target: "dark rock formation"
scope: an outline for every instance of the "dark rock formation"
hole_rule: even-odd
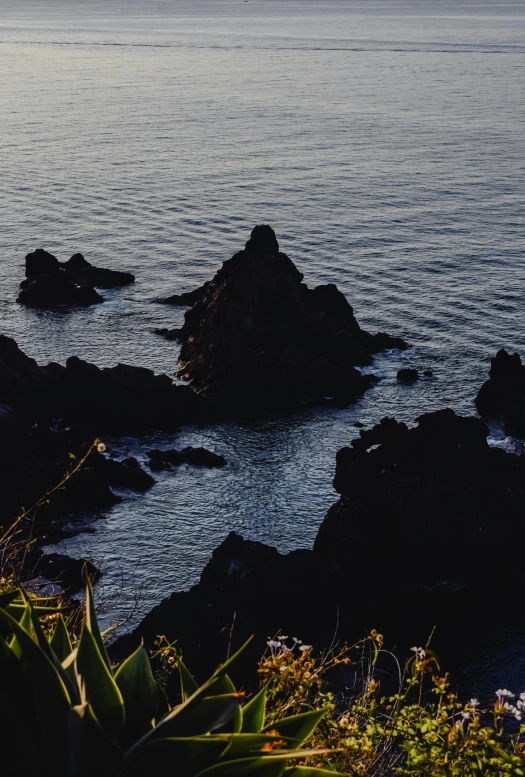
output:
[[[63,554],[53,553],[45,553],[38,549],[32,556],[31,561],[33,564],[33,573],[37,574],[59,584],[63,589],[72,594],[83,589],[85,584],[83,575],[85,566],[92,581],[95,582],[100,578],[100,571],[90,562],[83,559],[74,559]]]
[[[416,369],[408,368],[401,368],[397,373],[397,379],[402,382],[413,382],[417,381],[419,377],[419,373]]]
[[[119,461],[94,451],[90,456],[90,465],[104,483],[110,486],[117,488],[128,489],[136,491],[144,491],[150,488],[155,484],[155,480],[140,465],[136,458],[130,457]]]
[[[491,361],[490,378],[482,386],[476,398],[476,405],[481,415],[497,420],[504,428],[506,434],[525,439],[525,365],[522,364],[520,356],[516,353],[512,355],[501,349]]]
[[[26,255],[26,280],[21,283],[18,302],[29,306],[48,307],[63,305],[89,305],[103,302],[103,298],[97,293],[94,287],[110,288],[129,284],[135,281],[133,274],[94,267],[80,253],[74,254],[66,263],[60,263],[56,257],[41,248]]]
[[[24,417],[29,422],[47,422],[59,416],[79,430],[88,430],[98,436],[109,430],[127,433],[145,431],[152,428],[174,430],[183,423],[195,423],[211,418],[207,403],[196,395],[190,387],[177,385],[166,375],[156,375],[152,370],[123,364],[110,368],[101,368],[75,357],[68,359],[65,367],[54,363],[42,367],[20,350],[14,340],[0,335],[0,403],[12,409],[18,418]]]
[[[298,550],[283,556],[276,549],[258,542],[248,541],[232,532],[216,550],[201,576],[201,582],[188,591],[174,594],[151,611],[132,634],[121,637],[111,649],[115,657],[122,658],[143,639],[148,647],[153,644],[158,634],[164,634],[171,640],[176,640],[200,680],[225,659],[229,645],[232,652],[255,633],[256,637],[235,669],[253,670],[266,647],[266,639],[273,636],[282,628],[288,629],[285,633],[319,645],[328,644],[337,626],[338,616],[337,590],[332,587],[333,595],[327,596],[333,576],[327,564],[310,551]]]
[[[180,294],[175,294],[165,298],[159,298],[154,301],[159,304],[178,306],[193,306],[204,294],[210,284],[209,281],[193,291]]]
[[[153,468],[159,468],[158,463],[178,466],[184,463],[212,468],[225,466],[227,462],[225,458],[202,447],[195,448],[191,447],[187,447],[181,450],[151,450],[147,454],[151,461]]]
[[[81,253],[76,253],[66,262],[62,264],[62,268],[74,279],[76,283],[86,286],[93,286],[101,288],[111,288],[129,285],[135,281],[135,276],[131,273],[95,267],[86,260]]]
[[[521,568],[512,551],[525,540],[525,459],[488,446],[487,429],[481,420],[456,416],[450,409],[421,416],[415,429],[387,418],[369,431],[361,431],[359,438],[338,453],[334,485],[342,496],[325,517],[313,549],[281,554],[274,548],[230,534],[214,552],[197,585],[186,592],[175,593],[151,611],[133,633],[118,640],[113,647],[114,656],[122,658],[143,639],[149,648],[160,633],[177,642],[202,678],[252,634],[256,635],[244,658],[241,674],[245,673],[266,648],[266,641],[281,630],[319,648],[363,637],[367,629],[380,628],[394,645],[396,638],[404,645],[417,644],[439,623],[438,634],[432,645],[457,667],[470,648],[472,636],[486,620],[486,598],[504,590],[503,602],[513,623],[523,594]],[[453,644],[453,653],[447,657],[445,647]]]
[[[94,288],[78,284],[67,274],[59,271],[50,275],[32,276],[23,281],[20,286],[20,291],[17,301],[22,304],[33,307],[52,307],[66,305],[72,305],[87,306],[103,302],[103,299]]]
[[[373,353],[390,348],[406,348],[405,341],[381,333],[373,335],[361,330],[345,297],[331,284],[310,289],[302,282],[303,276],[287,256],[281,253],[273,230],[268,226],[259,226],[254,229],[245,249],[227,260],[190,311],[186,312],[181,335],[183,342],[180,358],[180,376],[190,381],[199,393],[216,401],[221,407],[258,409],[275,405],[293,407],[303,403],[325,401],[328,397],[340,404],[354,402],[376,378],[361,374],[355,367],[371,364]]]
[[[164,337],[167,341],[180,341],[181,337],[181,329],[179,328],[167,329],[169,328],[157,328],[153,330],[154,334]]]
[[[525,540],[525,459],[488,446],[488,429],[480,419],[456,416],[452,409],[421,415],[414,429],[387,417],[369,431],[360,431],[360,437],[338,452],[334,486],[342,497],[329,511],[320,528],[314,550],[321,554],[341,576],[358,575],[370,568],[382,579],[396,580],[397,585],[409,581],[434,583],[441,580],[463,583],[478,582],[480,569],[505,570],[504,558]]]

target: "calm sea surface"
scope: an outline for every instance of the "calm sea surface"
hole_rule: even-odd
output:
[[[151,334],[153,327],[180,325],[184,311],[150,304],[154,297],[191,289],[209,279],[224,260],[242,247],[255,223],[270,223],[309,284],[335,282],[347,295],[362,326],[406,337],[415,348],[378,359],[373,371],[384,379],[354,407],[343,411],[321,409],[257,423],[183,429],[178,435],[106,441],[116,452],[144,459],[148,448],[202,444],[226,456],[230,466],[217,472],[185,467],[156,475],[157,483],[147,495],[129,495],[86,532],[58,546],[71,555],[85,554],[103,567],[108,620],[124,615],[130,606],[129,594],[111,598],[124,579],[142,586],[145,608],[194,583],[212,551],[232,528],[285,550],[312,545],[321,519],[336,496],[331,484],[337,450],[356,436],[355,420],[369,425],[387,414],[412,421],[419,413],[448,406],[469,414],[491,357],[500,346],[525,354],[524,299],[525,265],[525,3],[370,0],[247,2],[0,0],[0,222],[1,226],[0,329],[41,363],[77,355],[103,366],[125,361],[171,374],[176,369],[177,347]],[[42,246],[64,260],[79,250],[95,264],[135,272],[135,286],[105,293],[105,304],[69,313],[22,309],[15,301],[26,252]],[[394,376],[403,364],[434,371],[435,378],[399,387]],[[494,428],[496,443],[515,447]]]

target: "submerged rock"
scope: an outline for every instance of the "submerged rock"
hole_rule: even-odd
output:
[[[187,447],[181,450],[151,450],[147,454],[154,466],[158,463],[178,466],[184,463],[201,466],[210,467],[224,467],[227,463],[226,459],[222,456],[214,453],[202,447]]]
[[[525,439],[525,365],[522,364],[520,356],[516,353],[512,355],[502,348],[491,361],[490,378],[482,386],[476,398],[476,405],[481,415],[494,419],[501,423],[506,434]]]
[[[324,402],[328,396],[338,404],[347,404],[356,400],[376,379],[370,375],[363,375],[356,367],[371,364],[373,353],[390,348],[407,348],[405,341],[382,333],[371,335],[361,329],[346,298],[331,284],[310,289],[303,282],[303,276],[288,257],[281,252],[274,232],[269,226],[258,226],[253,231],[245,249],[226,261],[195,304],[185,315],[185,323],[181,331],[180,376],[190,381],[195,390],[218,403],[222,407],[256,409],[277,405],[292,407],[308,402]]]

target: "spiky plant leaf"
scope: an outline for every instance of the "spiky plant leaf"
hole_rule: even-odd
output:
[[[115,774],[122,764],[122,752],[118,746],[105,735],[95,716],[91,704],[86,703],[72,707],[68,724],[67,741],[67,760],[66,773],[67,777],[93,777],[94,773],[98,777],[104,777]]]
[[[266,702],[268,686],[266,684],[242,709],[243,720],[242,723],[242,729],[243,733],[257,733],[262,731],[265,722],[266,706]]]
[[[308,712],[285,718],[265,727],[264,731],[272,730],[277,732],[282,736],[292,741],[295,747],[300,747],[309,736],[327,712],[327,708]]]
[[[86,564],[84,566],[84,574],[86,586],[86,590],[85,594],[86,598],[85,608],[86,610],[84,626],[90,631],[97,645],[101,656],[109,671],[112,672],[111,664],[100,630],[95,608],[92,587]]]
[[[50,646],[57,658],[62,662],[66,660],[73,650],[71,642],[63,616],[59,614],[50,642]]]
[[[178,665],[181,689],[182,700],[185,701],[198,689],[197,683],[182,660],[179,660]]]
[[[117,740],[123,728],[125,720],[124,702],[120,691],[100,652],[99,648],[94,636],[86,623],[84,623],[75,661],[75,670],[78,680],[79,687],[82,688],[81,698],[82,702],[88,701],[91,705],[95,715],[106,735],[112,739]]]
[[[126,742],[133,743],[152,727],[154,718],[159,706],[159,694],[158,687],[153,675],[148,654],[142,644],[119,667],[114,676],[115,681],[122,695],[124,702],[126,717],[124,734]]]
[[[6,646],[19,663],[24,674],[23,683],[27,688],[27,695],[31,697],[30,706],[35,715],[32,731],[32,739],[40,744],[42,756],[41,773],[46,774],[48,765],[55,762],[58,774],[63,768],[63,751],[56,749],[55,743],[65,737],[71,702],[67,689],[57,669],[28,632],[10,615],[4,610],[0,610],[0,621],[17,639],[17,648],[21,653],[20,658],[10,646]],[[29,709],[27,717],[32,718]]]
[[[207,737],[170,738],[155,740],[149,743],[131,759],[119,773],[119,777],[142,777],[146,775],[164,772],[166,764],[176,764],[176,777],[191,777],[216,762],[228,747],[229,740],[227,736],[211,736]]]
[[[223,762],[212,766],[200,772],[196,777],[281,777],[284,773],[286,765],[286,761],[275,757],[268,757],[261,756],[253,758],[249,758]]]
[[[325,769],[319,769],[311,767],[301,766],[294,766],[285,768],[284,775],[291,777],[345,777],[341,773],[327,770]]]

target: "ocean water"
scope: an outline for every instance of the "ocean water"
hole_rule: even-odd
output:
[[[490,358],[501,346],[525,354],[525,135],[523,119],[525,72],[525,2],[348,0],[152,1],[0,0],[1,222],[0,328],[41,364],[77,355],[103,366],[125,361],[172,375],[177,364],[177,346],[151,334],[154,327],[180,325],[184,311],[151,304],[154,297],[191,289],[209,279],[224,260],[242,247],[255,223],[270,223],[309,284],[334,282],[348,297],[362,326],[406,337],[413,349],[380,356],[372,369],[383,380],[356,405],[345,410],[316,409],[256,422],[183,429],[177,434],[105,441],[112,450],[144,460],[149,447],[204,445],[227,457],[228,467],[217,471],[186,467],[155,475],[157,483],[146,495],[125,494],[125,501],[95,521],[86,515],[89,531],[59,544],[58,551],[87,556],[102,566],[106,621],[126,616],[132,598],[121,582],[134,580],[145,611],[169,594],[195,583],[211,552],[232,529],[285,550],[311,546],[324,513],[337,496],[332,487],[336,451],[357,436],[356,420],[369,425],[388,415],[411,422],[420,413],[448,406],[464,414],[474,413],[473,400],[487,373]],[[26,252],[42,246],[64,260],[79,250],[94,264],[135,272],[138,281],[129,288],[105,292],[106,303],[81,311],[24,310],[15,301]],[[404,387],[394,378],[401,365],[433,370],[435,376]],[[520,449],[496,428],[492,432],[495,443]]]

